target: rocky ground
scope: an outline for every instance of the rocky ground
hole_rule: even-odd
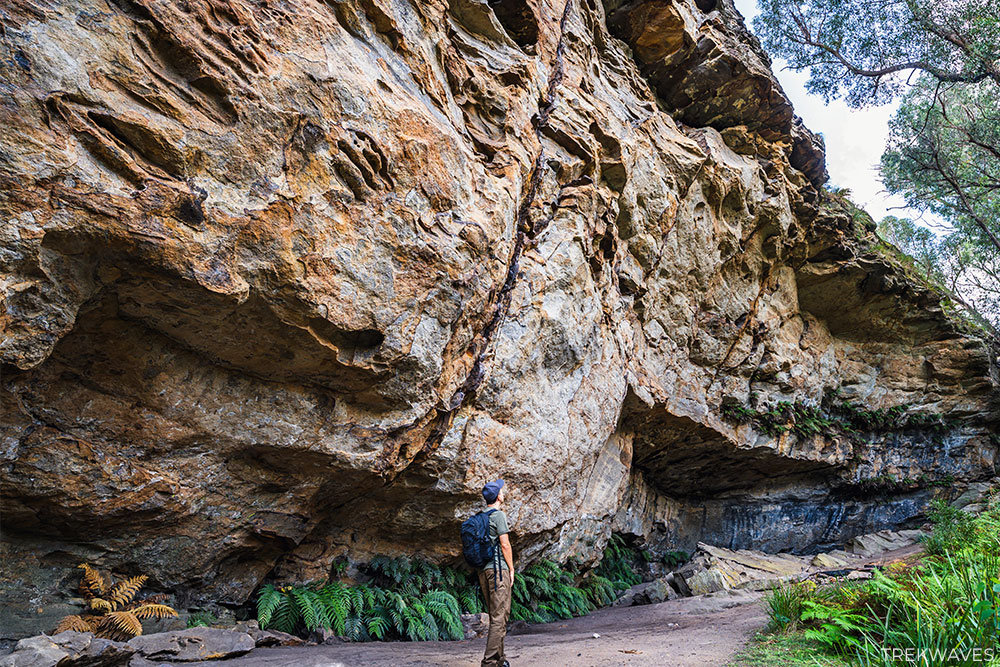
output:
[[[513,665],[671,665],[675,667],[723,666],[766,621],[761,591],[781,579],[869,578],[871,569],[920,551],[915,535],[884,532],[857,538],[848,549],[807,559],[709,547],[697,556],[696,586],[717,582],[719,589],[687,597],[676,597],[669,585],[645,584],[621,597],[630,606],[614,605],[577,618],[545,624],[512,623],[506,650]],[[331,635],[317,645],[283,633],[259,630],[255,622],[242,623],[233,628],[194,628],[144,635],[123,643],[95,638],[89,633],[66,632],[52,637],[42,635],[21,640],[12,654],[0,659],[0,667],[167,667],[177,663],[255,667],[303,666],[316,667],[396,665],[455,666],[475,664],[484,647],[484,624],[470,620],[465,641],[350,643]]]

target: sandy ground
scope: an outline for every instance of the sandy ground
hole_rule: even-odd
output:
[[[758,593],[738,592],[721,592],[715,594],[669,601],[654,605],[600,610],[583,617],[547,624],[532,625],[511,635],[505,641],[507,656],[513,667],[529,665],[589,667],[655,665],[663,667],[716,667],[724,665],[767,620]],[[485,645],[483,639],[453,642],[338,643],[333,645],[259,649],[242,658],[224,661],[227,667],[276,667],[286,665],[317,667],[388,665],[456,666],[471,667],[479,664]]]

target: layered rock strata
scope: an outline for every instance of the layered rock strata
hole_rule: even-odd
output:
[[[819,190],[825,177],[822,142],[801,125],[730,0],[533,1],[245,0],[14,0],[3,8],[0,232],[3,564],[5,628],[20,627],[67,589],[78,561],[151,576],[151,585],[188,602],[244,603],[263,579],[306,580],[326,576],[334,557],[413,552],[444,561],[457,555],[457,522],[474,508],[484,480],[506,478],[519,558],[597,559],[612,529],[659,548],[692,548],[698,540],[728,547],[804,552],[912,520],[941,487],[993,476],[997,446],[997,355],[946,316],[939,297],[873,248],[855,215]],[[725,406],[817,405],[833,389],[865,409],[901,407],[907,415],[942,415],[946,429],[772,434],[726,417]],[[874,490],[866,481],[890,476],[919,484]]]

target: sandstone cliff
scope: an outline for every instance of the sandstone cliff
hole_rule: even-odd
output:
[[[509,483],[519,557],[596,560],[611,531],[635,536],[654,549],[689,548],[698,540],[730,547],[803,552],[916,518],[935,489],[993,476],[998,423],[996,355],[947,317],[939,297],[878,248],[856,210],[820,190],[825,177],[822,142],[795,117],[763,53],[728,0],[431,0],[12,0],[3,7],[0,244],[2,391],[3,601],[9,629],[58,597],[79,560],[152,574],[151,585],[189,600],[241,604],[265,577],[304,580],[324,576],[334,557],[416,551],[444,560],[456,554],[457,522],[475,506],[481,483],[502,474]],[[853,433],[837,427],[787,428],[766,413],[782,401],[829,416],[840,410],[894,411],[892,420]]]

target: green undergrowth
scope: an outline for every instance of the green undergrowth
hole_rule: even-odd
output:
[[[186,624],[186,628],[201,627],[210,627],[218,622],[218,618],[210,612],[204,611],[191,614],[188,618]]]
[[[866,434],[881,434],[905,431],[923,431],[940,435],[955,426],[940,413],[910,412],[911,405],[900,405],[889,408],[867,409],[860,405],[843,399],[837,390],[828,390],[819,405],[810,405],[803,402],[782,401],[764,409],[732,404],[722,406],[721,415],[730,422],[741,424],[753,424],[756,429],[774,437],[791,432],[802,438],[818,435],[843,435],[856,441]]]
[[[337,635],[353,641],[384,640],[422,640],[461,639],[463,635],[460,614],[482,612],[483,604],[472,574],[451,568],[440,568],[426,561],[401,558],[376,557],[365,568],[371,582],[350,585],[337,580],[302,586],[282,586],[266,585],[261,589],[257,603],[258,621],[263,628],[301,634],[324,628],[333,630]]]
[[[822,645],[805,637],[803,633],[766,634],[762,633],[757,635],[728,663],[727,667],[849,667],[850,663],[837,656],[828,654]]]
[[[388,640],[442,640],[462,638],[461,614],[485,612],[477,576],[469,570],[435,566],[425,561],[379,556],[360,569],[369,582],[352,584],[337,580],[298,586],[265,585],[259,592],[257,603],[258,620],[262,628],[304,635],[321,628],[326,628],[351,641]],[[511,619],[542,623],[583,615],[614,602],[623,591],[642,581],[639,564],[650,561],[651,554],[629,546],[617,535],[613,534],[597,567],[587,573],[572,563],[561,565],[544,559],[516,574],[512,592]],[[688,559],[685,552],[669,552],[661,560],[670,567]],[[343,575],[344,567],[338,567],[334,574]]]
[[[928,515],[935,527],[925,543],[926,554],[923,558],[891,563],[874,571],[870,580],[837,582],[818,586],[811,582],[782,583],[772,588],[765,598],[771,635],[749,648],[747,662],[735,664],[761,665],[798,663],[767,662],[769,645],[782,652],[787,644],[821,652],[823,659],[837,659],[867,667],[898,667],[905,664],[932,667],[1000,664],[1000,505],[995,498],[980,515],[973,516],[938,501]]]

